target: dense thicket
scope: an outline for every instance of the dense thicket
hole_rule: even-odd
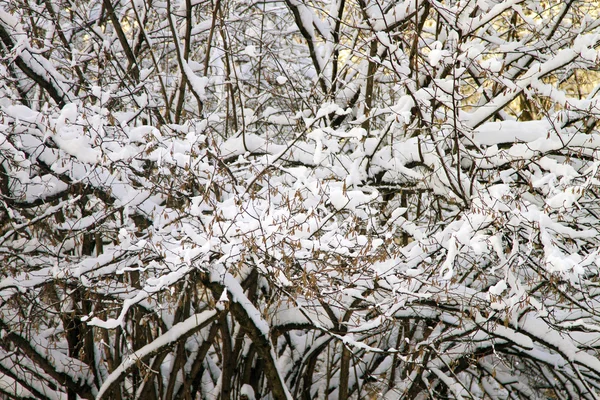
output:
[[[447,399],[597,399],[600,394],[600,284],[598,82],[600,23],[596,2],[516,0],[287,0],[283,1],[189,0],[0,0],[0,391],[5,398],[76,399],[252,399]]]

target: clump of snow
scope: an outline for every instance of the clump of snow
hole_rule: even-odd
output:
[[[245,47],[244,52],[247,55],[252,58],[258,58],[259,55],[255,46],[251,45],[249,45]]]
[[[254,400],[256,399],[255,395],[254,390],[251,385],[247,384],[243,384],[240,390],[240,398],[244,400]]]
[[[442,60],[450,54],[448,50],[443,50],[443,46],[441,42],[437,41],[431,45],[431,49],[428,55],[428,60],[431,66],[435,67],[439,65]]]
[[[496,284],[489,289],[489,293],[496,296],[500,296],[508,287],[505,280],[503,279]]]

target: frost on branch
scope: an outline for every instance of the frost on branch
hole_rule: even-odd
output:
[[[0,398],[179,399],[427,399],[596,399],[600,390],[598,293],[600,210],[599,202],[598,61],[599,24],[594,2],[481,1],[295,1],[249,3],[241,1],[151,1],[0,2]]]

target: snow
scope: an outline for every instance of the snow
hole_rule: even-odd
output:
[[[390,5],[372,1],[359,11],[337,0],[324,5],[296,0],[230,8],[194,7],[190,37],[186,39],[186,2],[158,2],[148,11],[136,0],[131,7],[152,29],[144,33],[135,13],[122,20],[140,67],[140,81],[132,81],[123,68],[123,52],[114,31],[97,25],[102,7],[55,9],[56,19],[34,9],[41,30],[32,29],[27,7],[19,0],[8,11],[0,5],[0,27],[10,40],[0,73],[9,84],[0,85],[0,254],[4,267],[0,281],[0,337],[20,333],[50,365],[45,366],[12,343],[0,353],[1,368],[21,375],[1,378],[0,384],[18,394],[64,399],[67,388],[48,370],[60,371],[94,395],[105,396],[118,381],[123,397],[141,397],[145,387],[131,377],[134,368],[153,369],[147,385],[178,390],[187,384],[201,397],[214,398],[226,384],[221,354],[228,339],[239,354],[232,372],[232,396],[270,397],[268,383],[281,385],[282,397],[338,397],[341,346],[351,351],[350,383],[356,398],[379,386],[366,378],[385,379],[390,399],[412,391],[420,398],[439,388],[452,397],[535,397],[536,383],[524,368],[538,368],[553,384],[566,398],[586,394],[600,368],[594,349],[598,338],[600,231],[598,204],[600,140],[597,91],[577,93],[567,88],[572,80],[587,82],[586,69],[596,67],[600,22],[585,14],[585,3],[562,4],[548,13],[535,2],[482,0],[451,2],[403,0]],[[85,324],[92,334],[82,336],[83,351],[69,357],[68,329],[73,317]],[[259,378],[249,386],[243,370],[265,375],[258,358],[274,366],[277,382]],[[175,92],[184,77],[189,83],[180,111]],[[367,111],[365,94],[373,66],[373,98]],[[475,363],[461,374],[451,371],[462,359]],[[425,21],[421,37],[411,36],[418,21]],[[525,100],[535,106],[534,114],[521,113]],[[370,54],[370,43],[377,43],[377,54]]]
[[[138,364],[142,360],[151,355],[156,353],[166,346],[181,339],[199,327],[204,325],[211,320],[215,318],[219,313],[215,310],[208,310],[191,316],[182,322],[175,324],[164,334],[158,337],[150,343],[125,357],[124,361],[105,379],[95,398],[102,398],[105,392],[107,392],[116,381],[131,368]]]
[[[489,146],[505,143],[524,142],[533,142],[539,139],[548,140],[548,136],[551,132],[552,126],[548,121],[542,120],[538,121],[527,121],[523,122],[511,121],[491,122],[483,124],[474,131],[472,135],[473,140],[477,143]]]
[[[309,307],[300,306],[291,308],[279,307],[272,313],[271,325],[277,327],[283,327],[291,325],[314,325],[322,329],[331,329],[334,327],[333,323],[321,307]],[[300,298],[298,302],[300,304]]]
[[[159,130],[155,126],[143,125],[128,130],[128,138],[130,142],[146,143],[147,140],[146,135],[152,135],[158,139],[161,139],[161,135]]]
[[[32,110],[28,107],[23,105],[12,105],[7,107],[2,107],[3,112],[17,120],[25,122],[35,123],[36,122],[41,122],[41,114],[38,112]]]
[[[431,368],[430,370],[441,380],[448,386],[453,393],[456,399],[463,399],[462,393],[464,390],[461,384],[442,372],[439,368]]]
[[[508,287],[505,280],[503,279],[497,283],[493,286],[491,286],[489,290],[490,294],[497,296],[500,296]]]
[[[13,225],[13,229],[10,230],[3,235],[0,239],[0,246],[6,242],[14,233],[25,227],[32,225],[39,221],[43,221],[44,220],[58,211],[63,209],[79,201],[80,197],[78,196],[71,199],[64,201],[60,202],[58,205],[49,207],[44,213],[24,223],[16,225]],[[9,280],[12,278],[8,278]],[[0,283],[0,287],[2,286]]]
[[[579,349],[577,345],[565,334],[563,335],[553,330],[544,322],[541,319],[528,316],[521,325],[521,330],[553,346],[570,362],[574,362],[582,364],[596,372],[600,372],[600,361],[595,357]]]
[[[454,262],[458,252],[458,249],[455,236],[452,236],[448,242],[448,252],[445,260],[440,271],[440,276],[442,280],[449,280],[453,277],[454,271]]]
[[[260,312],[247,297],[244,293],[244,291],[238,281],[231,275],[227,273],[223,280],[223,284],[230,295],[232,301],[241,305],[245,311],[247,315],[252,321],[254,326],[260,331],[262,335],[268,338],[270,330],[269,324],[263,319]]]
[[[367,194],[359,190],[343,190],[343,187],[337,186],[332,186],[330,192],[330,200],[333,206],[338,210],[347,209],[356,211],[359,206],[367,204],[376,199],[380,195],[376,190],[370,194]]]
[[[255,395],[254,390],[249,384],[243,384],[240,390],[240,396],[243,398],[245,395],[245,400],[254,400],[256,399]]]
[[[44,395],[44,397],[54,400],[63,400],[67,398],[64,394],[57,390],[50,387],[34,376],[29,376],[23,369],[35,367],[32,365],[28,365],[23,368],[25,363],[21,360],[15,359],[16,358],[13,352],[6,352],[2,351],[0,365],[6,370],[14,374],[19,381],[14,379],[7,374],[3,374],[0,378],[0,388],[6,392],[18,396],[36,398],[32,394],[33,391]],[[29,385],[29,390],[25,389],[20,383],[24,381]]]
[[[428,60],[431,66],[436,67],[439,65],[441,60],[449,55],[448,51],[442,49],[442,44],[438,41],[437,41],[432,44],[432,48],[429,53],[428,56]]]
[[[535,64],[531,66],[527,72],[523,75],[519,81],[519,85],[520,89],[506,93],[501,94],[497,96],[491,101],[485,105],[478,108],[475,112],[468,116],[466,121],[466,125],[472,128],[478,127],[490,117],[501,109],[522,92],[524,87],[528,85],[533,81],[540,79],[551,72],[570,63],[580,55],[574,49],[565,49],[558,52],[556,56],[542,64]]]
[[[244,49],[244,53],[250,57],[253,58],[258,58],[259,56],[259,55],[255,46],[251,45],[249,45]]]
[[[207,98],[206,91],[206,87],[208,83],[208,78],[204,76],[199,78],[190,67],[188,63],[184,60],[182,60],[183,69],[186,77],[192,86],[193,91],[198,95],[201,100],[205,100]]]
[[[24,31],[24,28],[15,17],[6,12],[3,6],[0,9],[0,24],[4,30],[20,38],[11,51],[32,71],[36,74],[55,90],[62,101],[69,102],[76,98],[67,88],[67,80],[63,75],[62,76],[51,62],[39,54],[37,50],[31,48],[28,42],[27,35]],[[8,39],[13,41],[13,38]]]
[[[73,156],[85,163],[95,164],[101,161],[101,153],[99,149],[93,147],[90,138],[82,133],[80,129],[68,127],[63,127],[56,136],[52,138],[59,147],[68,154]]]

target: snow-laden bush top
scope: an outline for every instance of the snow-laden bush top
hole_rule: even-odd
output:
[[[239,1],[25,2],[0,0],[0,398],[213,399],[484,398],[597,399],[600,386],[598,275],[600,239],[598,96],[597,68],[600,19],[595,2],[481,1],[295,1],[250,3]]]

